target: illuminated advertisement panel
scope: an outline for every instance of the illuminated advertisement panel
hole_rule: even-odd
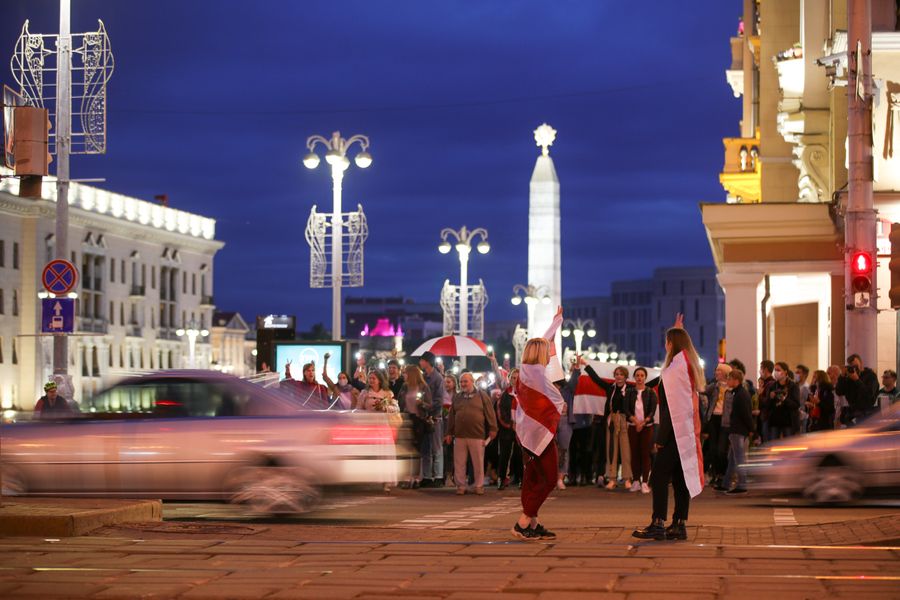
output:
[[[322,368],[325,353],[330,354],[326,371],[333,382],[337,382],[339,372],[344,369],[345,361],[347,353],[343,342],[294,342],[275,342],[275,363],[272,369],[279,372],[281,380],[285,375],[285,366],[290,360],[290,365],[292,377],[298,380],[302,378],[302,369],[304,364],[311,362],[315,363],[315,370],[316,380],[320,383],[325,384],[322,374]]]

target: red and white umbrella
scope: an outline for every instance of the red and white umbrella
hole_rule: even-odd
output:
[[[468,336],[443,336],[426,341],[410,354],[413,356],[421,356],[424,352],[429,351],[438,356],[487,356],[488,354],[486,345],[481,341],[475,338]]]

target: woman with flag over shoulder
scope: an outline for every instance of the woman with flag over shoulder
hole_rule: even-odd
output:
[[[699,391],[705,383],[697,354],[690,337],[683,327],[683,315],[677,314],[674,326],[667,331],[665,339],[666,355],[665,366],[658,380],[646,383],[651,388],[659,381],[659,424],[656,444],[657,456],[650,478],[653,502],[652,519],[649,526],[635,530],[632,535],[637,538],[658,540],[671,539],[686,540],[687,536],[685,522],[688,517],[690,499],[701,492],[705,482],[700,437]],[[671,481],[674,491],[675,505],[671,526],[665,527],[668,499],[668,486]]]
[[[555,333],[562,323],[562,310],[560,306],[550,327],[543,337],[528,340],[524,348],[516,388],[515,426],[516,434],[523,451],[524,472],[521,495],[523,511],[511,531],[514,536],[524,540],[553,539],[557,536],[541,524],[538,518],[538,511],[557,483],[558,454],[555,439],[560,418],[566,404],[554,382],[565,378],[553,344]]]

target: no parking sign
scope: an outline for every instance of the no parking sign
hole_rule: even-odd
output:
[[[56,259],[49,262],[44,268],[42,274],[42,282],[46,290],[51,293],[57,295],[64,295],[69,293],[75,286],[78,280],[77,270],[71,262],[63,259]]]

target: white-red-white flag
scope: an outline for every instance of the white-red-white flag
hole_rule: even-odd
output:
[[[546,366],[535,364],[521,364],[516,388],[517,400],[515,412],[516,434],[523,447],[539,456],[554,439],[565,402],[553,382],[565,378],[560,362],[555,351],[554,337],[562,322],[562,315],[557,315],[543,338],[550,340],[550,360]]]
[[[700,438],[701,431],[698,390],[695,389],[695,379],[684,351],[675,356],[669,366],[663,370],[661,375],[678,451],[680,456],[684,479],[691,497],[698,496],[705,484],[702,450]]]

